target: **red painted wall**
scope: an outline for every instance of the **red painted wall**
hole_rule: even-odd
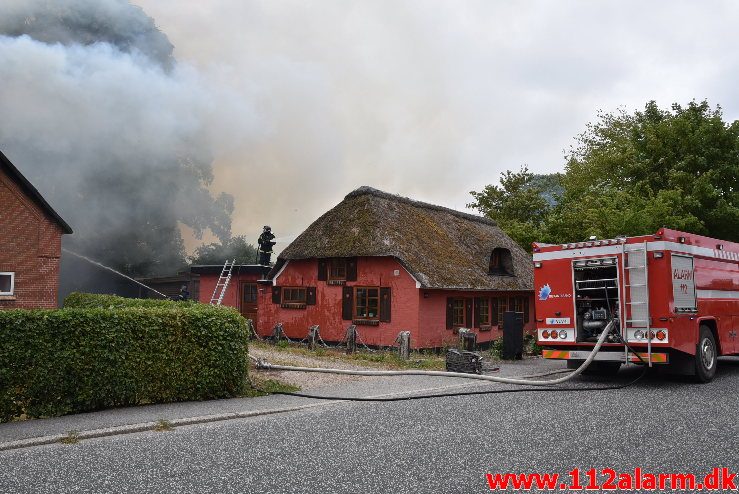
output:
[[[446,329],[446,300],[448,296],[459,297],[480,297],[509,295],[496,292],[468,292],[418,289],[414,278],[404,269],[396,259],[388,257],[360,257],[357,262],[357,280],[346,282],[347,286],[391,287],[391,322],[380,322],[378,326],[357,325],[359,336],[367,345],[384,346],[392,345],[400,331],[410,331],[412,348],[439,347],[457,342],[457,337],[452,330]],[[275,286],[286,287],[316,287],[316,305],[308,305],[303,309],[282,308],[279,304],[273,303],[271,287],[264,285],[259,286],[259,319],[257,330],[262,337],[271,334],[274,325],[279,322],[283,324],[283,329],[289,338],[300,340],[306,337],[310,326],[318,323],[323,340],[337,342],[343,339],[346,329],[353,322],[342,319],[342,285],[329,285],[324,281],[318,281],[318,260],[306,260],[290,261],[275,280]],[[478,342],[485,342],[500,336],[501,331],[494,330],[479,333]],[[530,321],[525,329],[531,330],[534,324],[533,307],[533,294],[521,292],[510,295],[528,295],[530,299]]]
[[[239,309],[239,288],[241,282],[255,282],[264,276],[257,273],[249,273],[237,272],[237,268],[235,268],[221,304]],[[215,286],[221,273],[215,274],[200,274],[199,301],[206,304],[210,303],[211,298],[213,294]]]
[[[57,302],[62,228],[52,219],[18,187],[16,183],[0,171],[0,272],[15,272],[15,286],[14,295],[0,297],[0,309],[21,308],[56,308]]]
[[[448,297],[459,298],[486,298],[524,296],[529,297],[529,322],[524,325],[524,332],[533,332],[535,324],[533,293],[529,292],[464,291],[438,290],[429,290],[421,289],[419,294],[420,298],[419,326],[423,330],[418,332],[417,341],[420,348],[437,347],[442,347],[446,345],[456,345],[458,341],[458,335],[452,330],[446,328],[446,306]],[[482,331],[478,328],[472,328],[477,335],[477,343],[489,342],[503,336],[499,324],[486,331]]]
[[[318,281],[318,260],[306,260],[290,261],[274,282],[275,286],[290,287],[316,286],[316,305],[310,305],[303,309],[286,309],[272,303],[270,286],[259,287],[259,304],[260,318],[257,331],[262,335],[270,335],[276,322],[281,322],[286,335],[292,339],[301,339],[306,337],[309,326],[319,324],[323,340],[336,342],[343,339],[346,329],[353,322],[342,320],[342,285],[329,285],[324,281]],[[391,345],[400,331],[408,330],[413,331],[417,328],[419,300],[415,281],[395,259],[387,257],[368,258],[360,257],[357,262],[357,280],[346,282],[347,286],[391,287],[391,321],[387,323],[382,322],[377,326],[357,326],[359,336],[366,345]]]

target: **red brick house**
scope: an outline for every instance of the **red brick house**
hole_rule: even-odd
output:
[[[72,230],[44,199],[38,191],[0,151],[0,309],[19,308],[56,308],[57,303],[61,249],[61,235],[71,234]]]
[[[258,288],[257,281],[265,278],[271,268],[267,266],[257,265],[234,265],[232,272],[232,277],[228,285],[222,301],[223,305],[237,308],[244,317],[253,321],[256,327],[259,319],[258,302],[257,292]],[[224,265],[193,265],[190,269],[191,274],[199,277],[198,295],[191,293],[192,297],[202,303],[209,304]]]
[[[455,340],[458,327],[473,328],[480,343],[499,338],[503,312],[510,310],[524,313],[525,330],[533,329],[533,268],[531,257],[489,219],[397,196],[367,187],[362,187],[347,195],[343,201],[315,221],[280,254],[266,282],[260,284],[258,333],[269,335],[278,321],[291,339],[304,339],[310,325],[319,324],[324,341],[341,341],[349,324],[356,324],[361,338],[368,345],[387,346],[392,344],[400,331],[410,330],[412,348],[440,347]]]

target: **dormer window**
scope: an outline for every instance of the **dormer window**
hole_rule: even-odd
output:
[[[514,276],[512,256],[510,250],[506,248],[494,248],[491,253],[489,264],[489,274],[501,276]]]

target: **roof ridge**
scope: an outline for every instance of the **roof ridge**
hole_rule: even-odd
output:
[[[346,195],[344,200],[365,195],[369,195],[407,204],[417,207],[448,213],[463,219],[478,222],[492,226],[498,226],[494,220],[481,216],[456,210],[450,208],[429,203],[409,198],[398,194],[394,194],[387,192],[368,186],[361,186]]]

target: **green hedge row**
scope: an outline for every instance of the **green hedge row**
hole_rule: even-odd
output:
[[[58,310],[16,310],[0,311],[0,421],[7,421],[24,414],[29,417],[54,416],[118,406],[231,397],[243,393],[247,375],[247,331],[244,319],[234,309],[198,304],[189,306],[165,307],[131,307],[115,309],[87,308],[66,308]]]
[[[191,301],[174,301],[160,298],[154,299],[146,299],[126,298],[114,295],[97,294],[73,292],[64,299],[64,308],[113,308],[136,307],[144,307],[148,308],[159,307],[180,308],[184,306],[192,306],[197,305],[197,302]]]

